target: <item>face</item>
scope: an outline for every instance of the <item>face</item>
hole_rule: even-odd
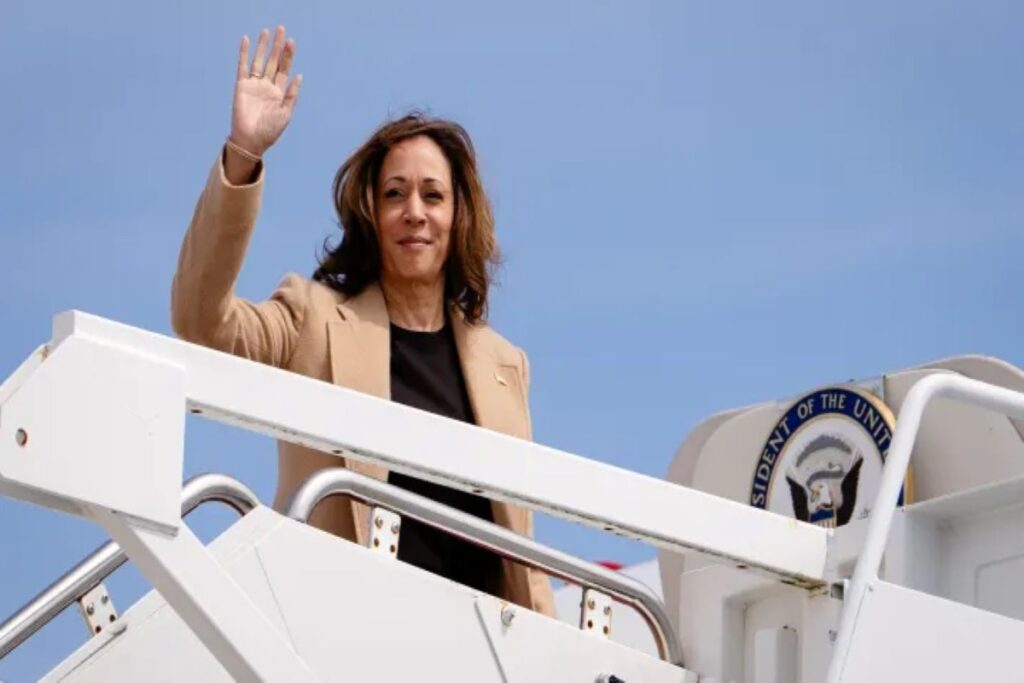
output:
[[[382,278],[394,284],[428,284],[443,283],[443,268],[447,258],[454,215],[454,198],[450,166],[440,147],[426,135],[403,140],[392,148],[384,159],[378,180],[376,204],[377,236],[381,246]]]

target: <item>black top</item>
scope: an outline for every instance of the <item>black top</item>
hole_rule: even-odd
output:
[[[390,358],[391,396],[394,401],[446,417],[470,423],[475,423],[450,325],[437,332],[419,332],[403,329],[392,324]],[[473,588],[493,594],[500,592],[501,562],[499,557],[481,548],[412,519],[403,519],[398,554],[399,559]],[[491,503],[482,497],[393,472],[389,476],[389,483],[492,522]]]

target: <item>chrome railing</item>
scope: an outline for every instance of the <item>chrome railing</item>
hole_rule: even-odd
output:
[[[644,584],[629,577],[540,544],[528,538],[469,514],[346,469],[333,468],[323,470],[309,478],[294,494],[287,513],[289,517],[305,523],[319,503],[332,496],[345,495],[365,503],[381,506],[447,532],[490,550],[495,553],[586,589],[591,588],[607,594],[617,601],[634,609],[644,618],[653,633],[661,658],[682,666],[680,643],[659,598]]]
[[[0,625],[0,659],[4,658],[28,638],[80,598],[98,585],[109,575],[127,561],[126,555],[114,541],[108,541],[58,579]],[[242,516],[259,504],[258,497],[241,482],[223,474],[200,474],[186,481],[182,491],[182,517],[203,503],[216,501],[228,505]]]

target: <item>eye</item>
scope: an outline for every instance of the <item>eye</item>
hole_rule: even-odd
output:
[[[387,199],[396,198],[402,196],[402,191],[395,187],[385,190],[384,197]]]
[[[444,195],[439,191],[435,190],[431,190],[426,193],[426,200],[433,202],[439,202],[444,199]]]

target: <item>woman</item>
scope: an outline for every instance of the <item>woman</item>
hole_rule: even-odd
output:
[[[335,204],[344,233],[340,245],[325,254],[312,279],[288,274],[268,301],[253,303],[234,296],[233,289],[258,212],[264,177],[262,157],[288,124],[299,95],[301,76],[288,80],[296,46],[278,26],[268,53],[269,33],[262,30],[250,65],[248,38],[242,38],[230,135],[212,170],[183,243],[172,291],[173,327],[183,339],[526,439],[532,437],[527,403],[528,369],[525,355],[484,324],[491,267],[498,257],[491,212],[478,175],[473,148],[465,130],[453,123],[412,115],[383,126],[342,165],[334,181]],[[499,558],[407,519],[403,526],[400,559],[544,613],[554,614],[550,585],[545,575]],[[396,474],[282,441],[279,445],[279,479],[275,507],[282,508],[299,485],[320,468],[346,466],[477,515],[525,535],[533,534],[529,511]],[[336,497],[319,505],[310,523],[354,541],[364,543],[369,519],[366,506]]]

